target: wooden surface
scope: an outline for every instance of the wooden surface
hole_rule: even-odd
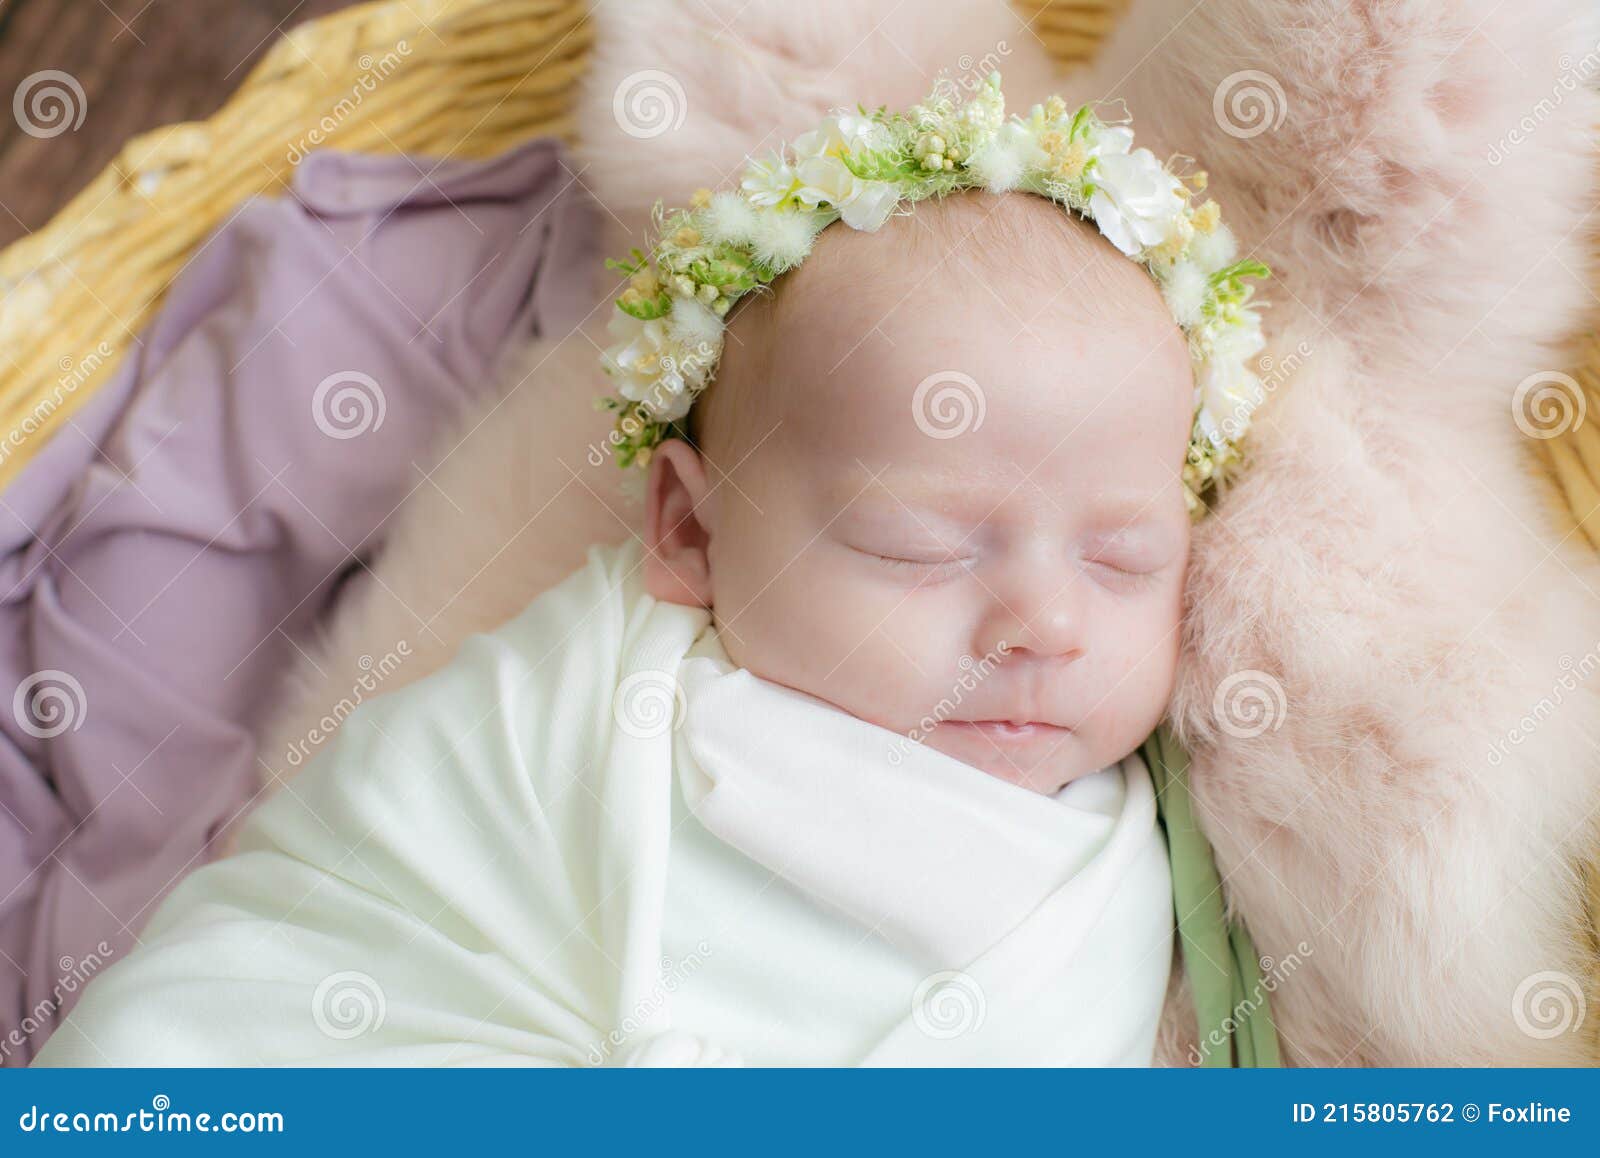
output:
[[[170,123],[204,118],[215,111],[282,30],[350,4],[353,0],[0,0],[0,247],[41,226],[110,162],[125,141],[135,134]],[[12,109],[17,88],[32,74],[49,68],[70,74],[83,89],[85,111],[80,128],[41,139],[22,131]]]

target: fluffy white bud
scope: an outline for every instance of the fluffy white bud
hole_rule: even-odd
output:
[[[709,240],[737,245],[745,245],[754,237],[757,229],[758,211],[742,194],[730,191],[723,191],[715,194],[703,212],[703,231]]]
[[[1167,275],[1162,288],[1168,306],[1174,318],[1181,326],[1188,327],[1198,322],[1201,318],[1202,310],[1209,293],[1209,281],[1207,273],[1193,261],[1180,261],[1173,266]]]
[[[787,210],[771,210],[759,214],[756,229],[750,247],[763,262],[781,271],[786,270],[800,263],[810,251],[818,230],[817,216],[810,213]]]
[[[1237,242],[1232,232],[1226,224],[1219,223],[1210,234],[1197,232],[1190,242],[1189,258],[1208,274],[1231,264],[1237,256]]]

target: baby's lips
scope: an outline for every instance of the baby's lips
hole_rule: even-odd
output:
[[[1009,729],[1019,730],[1029,727],[1067,731],[1072,731],[1075,726],[1057,722],[1049,718],[1024,714],[1009,715],[1000,714],[993,716],[946,720],[947,723],[958,724],[998,731]]]

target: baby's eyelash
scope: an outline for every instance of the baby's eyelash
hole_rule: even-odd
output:
[[[916,568],[933,568],[945,566],[951,564],[965,564],[966,559],[954,556],[936,560],[920,560],[881,554],[875,554],[878,559],[892,566]]]
[[[971,563],[970,557],[952,556],[940,559],[916,559],[885,554],[880,552],[866,550],[861,552],[892,571],[918,573],[925,577],[937,576],[947,571],[965,570]]]
[[[1154,581],[1160,574],[1163,568],[1136,569],[1119,566],[1106,560],[1090,559],[1090,563],[1114,572],[1118,575],[1119,579],[1132,583],[1146,583]]]

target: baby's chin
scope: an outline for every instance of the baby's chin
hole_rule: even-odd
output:
[[[946,721],[939,724],[921,740],[926,745],[1001,780],[1041,794],[1052,795],[1074,779],[1095,769],[1083,767],[1082,740],[1070,729],[1033,723],[1019,728],[995,723],[974,724]]]

